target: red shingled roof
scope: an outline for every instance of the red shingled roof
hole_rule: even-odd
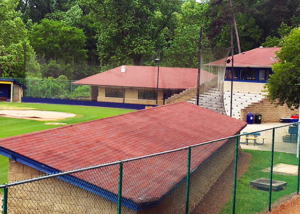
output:
[[[73,84],[90,85],[113,86],[133,87],[148,88],[157,88],[157,79],[158,67],[150,66],[129,66],[125,65],[126,71],[121,73],[121,66],[77,81],[73,82]],[[197,85],[198,69],[184,68],[180,68],[160,67],[159,84],[159,88],[164,89],[184,89],[194,87]],[[201,70],[201,82],[209,81],[216,76],[204,70]]]
[[[148,109],[108,118],[96,120],[38,132],[12,137],[0,140],[0,146],[47,166],[63,171],[81,168],[88,166],[101,164],[167,151],[234,135],[247,125],[244,122],[189,103],[177,103]],[[137,203],[148,201],[158,200],[169,191],[186,176],[187,149],[182,151],[126,163],[124,165],[123,197],[130,199]],[[118,190],[118,166],[99,168],[92,173],[87,172],[77,173],[75,176],[116,194]],[[201,164],[222,146],[226,141],[193,148],[192,153],[192,171]]]
[[[278,61],[276,57],[276,52],[282,49],[280,48],[282,47],[261,47],[259,48],[254,49],[238,54],[234,55],[234,67],[248,67],[267,68],[271,68],[273,63],[279,62]],[[207,64],[210,65],[217,65],[220,63],[222,66],[224,60],[220,60]],[[226,67],[231,67],[231,63],[230,63],[226,65],[228,66]],[[229,60],[233,57],[228,57]]]

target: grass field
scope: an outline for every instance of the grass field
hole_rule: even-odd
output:
[[[73,113],[77,115],[76,117],[66,119],[57,121],[68,124],[72,124],[103,118],[114,116],[135,111],[135,110],[122,109],[112,108],[90,107],[84,106],[66,105],[44,104],[20,103],[0,103],[0,109],[4,107],[15,108],[33,108],[37,110],[57,111],[62,112]],[[0,131],[0,138],[3,138],[22,134],[49,129],[61,126],[62,125],[46,125],[44,121],[39,121],[23,119],[8,118],[4,117],[0,117],[0,122],[1,126]],[[0,184],[7,183],[8,162],[7,158],[0,155]]]
[[[247,172],[238,180],[237,185],[237,194],[236,209],[236,213],[240,213],[247,214],[257,213],[267,208],[269,204],[269,191],[265,191],[252,188],[250,185],[250,181],[260,178],[270,178],[270,172],[263,172],[262,169],[270,168],[271,162],[271,152],[267,151],[243,150],[244,151],[252,154],[252,158]],[[292,193],[297,191],[297,176],[288,175],[284,175],[274,174],[273,180],[284,181],[288,183],[287,188],[281,191],[272,191],[272,204],[283,196],[288,195]],[[296,165],[298,165],[298,161],[296,155],[287,153],[275,152],[274,157],[274,165],[281,163]],[[225,214],[232,213],[232,207],[233,203],[231,199],[219,214]]]
[[[33,108],[37,110],[57,111],[62,112],[73,113],[77,115],[76,117],[66,119],[57,121],[62,123],[71,124],[78,123],[97,119],[109,117],[117,115],[131,112],[136,110],[121,109],[111,108],[91,107],[83,106],[65,105],[45,104],[18,103],[0,103],[0,109],[4,107],[29,108]],[[16,119],[12,118],[0,117],[0,123],[5,129],[0,128],[0,138],[8,137],[26,133],[48,129],[61,126],[62,125],[46,125],[44,121],[39,121],[23,119]]]

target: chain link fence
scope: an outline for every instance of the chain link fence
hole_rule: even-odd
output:
[[[61,76],[57,78],[45,78],[41,79],[37,78],[25,78],[27,79],[19,78],[1,78],[4,79],[14,79],[20,83],[26,86],[27,89],[24,90],[24,97],[41,98],[63,99],[86,100],[90,100],[91,87],[86,85],[84,86],[77,85],[73,85],[74,80],[68,80],[65,76]]]
[[[296,155],[297,151],[298,125],[295,123],[262,130],[255,130],[255,126],[247,126],[239,135],[152,155],[65,172],[47,175],[22,163],[10,160],[9,179],[10,183],[0,186],[3,197],[2,214],[13,213],[109,213],[141,213],[145,214],[156,213],[238,213],[245,214],[271,210],[275,202],[292,193],[299,193],[299,160]]]

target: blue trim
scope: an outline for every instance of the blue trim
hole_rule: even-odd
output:
[[[62,176],[58,176],[57,178],[81,188],[98,195],[109,200],[117,203],[118,201],[118,195],[99,187],[95,185],[78,178],[71,175],[64,175]],[[61,172],[61,171],[55,169],[28,158],[19,154],[9,150],[2,147],[0,147],[0,154],[9,158],[13,160],[48,174],[55,174]],[[122,198],[122,201],[126,203],[128,208],[137,211],[138,208],[136,203],[133,201],[128,199]]]
[[[233,80],[235,82],[241,82],[254,83],[267,83],[267,81],[258,81],[244,80]],[[227,79],[224,81],[229,81],[230,83],[231,80]]]
[[[93,106],[102,107],[116,108],[133,109],[139,110],[147,108],[145,107],[147,106],[154,106],[156,105],[151,105],[133,104],[121,103],[103,102],[93,101],[73,100],[60,99],[42,98],[22,97],[22,102],[33,103],[43,103],[56,104],[75,105]]]
[[[234,79],[233,81],[238,82],[243,82],[260,83],[267,83],[267,81],[265,80],[261,81],[259,79],[259,70],[264,70],[271,71],[270,75],[271,74],[273,74],[272,70],[271,68],[267,68],[251,67],[235,67],[233,68],[238,70],[238,79]],[[257,72],[256,75],[256,80],[241,80],[241,72],[246,69],[249,68],[252,70],[255,70]],[[226,67],[226,70],[231,70],[231,67]],[[225,81],[231,81],[231,79],[226,79],[224,78]],[[265,78],[266,79],[266,75]]]
[[[16,80],[14,79],[10,79],[0,78],[0,81],[5,81],[12,82],[18,85],[24,89],[26,89],[28,88]]]

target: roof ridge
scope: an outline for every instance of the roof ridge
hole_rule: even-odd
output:
[[[166,66],[168,67],[164,66],[160,66],[160,68],[164,68],[177,69],[199,69],[197,68],[192,68],[178,67],[170,67]],[[121,65],[123,66],[138,67],[148,67],[155,68],[158,66],[153,66],[147,65],[143,66],[145,65]],[[120,66],[113,68],[113,69],[118,68],[122,66]],[[113,70],[111,69],[109,69],[109,70]]]

